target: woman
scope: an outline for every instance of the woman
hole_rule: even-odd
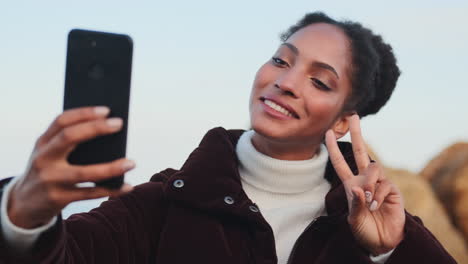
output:
[[[70,110],[61,114],[38,140],[26,173],[8,184],[2,198],[2,236],[1,259],[9,262],[50,263],[383,263],[456,263],[417,218],[405,213],[400,191],[385,176],[381,166],[369,159],[360,131],[359,118],[377,112],[388,100],[397,82],[399,71],[391,48],[381,38],[359,24],[351,22],[338,22],[321,13],[312,13],[307,15],[282,36],[283,41],[274,56],[259,69],[253,85],[250,102],[251,131],[214,129],[208,133],[180,170],[168,169],[154,175],[149,183],[132,188],[126,184],[118,192],[100,188],[79,188],[74,184],[105,179],[124,173],[133,168],[135,163],[124,159],[105,164],[85,166],[72,166],[66,162],[66,156],[79,143],[97,136],[116,132],[123,126],[120,119],[106,119],[109,110],[101,107]],[[74,215],[67,220],[60,219],[60,210],[72,201],[108,196],[115,197],[88,213]],[[349,131],[353,144],[335,142]],[[10,252],[22,252],[20,258]]]

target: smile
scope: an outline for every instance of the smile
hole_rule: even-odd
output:
[[[267,105],[277,111],[281,113],[290,117],[294,117],[292,113],[286,109],[279,105],[275,103],[274,102],[267,99],[265,99],[264,102]]]

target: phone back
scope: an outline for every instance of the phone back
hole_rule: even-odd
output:
[[[78,107],[103,105],[108,106],[111,110],[109,117],[119,117],[123,119],[123,129],[117,133],[96,138],[87,142],[79,144],[75,150],[69,155],[68,160],[71,164],[91,164],[107,162],[120,158],[125,157],[128,120],[131,74],[131,69],[133,45],[131,38],[125,35],[74,29],[69,33],[67,55],[65,83],[64,110]],[[122,177],[96,184],[114,188],[118,187],[124,182]]]

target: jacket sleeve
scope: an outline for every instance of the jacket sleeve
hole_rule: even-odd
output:
[[[3,193],[0,198],[1,199],[0,208],[0,225],[3,237],[4,237],[6,245],[10,247],[15,249],[18,253],[22,253],[26,252],[34,245],[36,241],[42,233],[50,228],[55,224],[57,217],[53,217],[49,222],[42,226],[36,228],[30,229],[21,228],[10,221],[7,210],[7,205],[9,198],[9,194],[12,187],[20,177],[15,177],[2,189],[4,189]]]
[[[62,220],[60,215],[55,226],[43,233],[28,254],[17,255],[6,244],[3,237],[0,237],[0,263],[150,263],[154,261],[159,235],[163,225],[166,208],[162,192],[162,183],[154,182],[149,182],[138,186],[131,192],[118,198],[108,200],[95,209],[87,213],[74,214],[66,220]]]
[[[419,218],[406,213],[406,220],[404,230],[405,236],[401,243],[396,247],[385,262],[385,264],[425,263],[426,264],[451,264],[456,262],[449,254],[432,234],[423,226],[422,222]],[[329,246],[330,248],[323,249],[324,252],[333,252],[330,254],[324,254],[323,259],[319,259],[318,263],[362,263],[373,264],[368,251],[359,246],[353,235],[345,217],[343,217],[338,220],[336,227],[336,236],[331,236]]]
[[[446,264],[457,263],[428,229],[424,227],[423,223],[419,217],[406,213],[406,220],[404,230],[405,233],[403,241],[398,245],[385,264],[414,263],[420,263],[435,264],[442,263]]]

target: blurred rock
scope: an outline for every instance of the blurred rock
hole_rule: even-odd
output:
[[[429,229],[451,255],[456,259],[458,263],[463,263],[468,264],[468,249],[461,233],[452,223],[450,218],[442,204],[438,199],[431,187],[428,181],[417,174],[412,173],[408,171],[386,168],[385,171],[387,177],[395,184],[396,184],[402,193],[405,201],[405,207],[408,212],[421,218],[426,228]]]
[[[464,142],[455,143],[444,150],[432,159],[420,173],[422,177],[432,181],[433,178],[438,177],[443,174],[451,174],[452,171],[457,169],[463,164],[468,164],[468,143]]]
[[[453,205],[454,209],[453,214],[455,223],[463,233],[466,240],[468,244],[468,163],[458,170],[455,176],[454,192],[454,196]]]
[[[444,150],[430,161],[427,165],[421,172],[422,177],[426,178],[431,184],[434,191],[446,209],[453,223],[463,232],[465,240],[468,244],[468,209],[465,207],[468,207],[468,143],[456,143]]]
[[[444,159],[444,161],[440,160],[440,164],[432,164],[430,168],[426,171],[426,178],[423,178],[421,175],[405,170],[389,168],[382,164],[385,169],[385,175],[395,184],[396,184],[402,193],[405,201],[405,207],[408,212],[421,218],[426,228],[429,229],[445,248],[456,260],[460,264],[468,264],[468,248],[461,232],[455,226],[452,222],[450,215],[436,194],[427,178],[430,178],[427,172],[438,171],[442,167],[444,162],[449,162],[450,158]],[[462,204],[468,205],[468,201],[460,199],[458,204],[460,207],[460,211],[465,210],[464,217],[468,216],[466,206],[462,206]],[[373,159],[379,161],[378,154],[377,156],[368,145],[368,153]],[[460,181],[467,185],[467,180],[462,180],[459,176]],[[468,167],[465,175],[464,178],[468,178]],[[464,199],[468,199],[466,195]]]

